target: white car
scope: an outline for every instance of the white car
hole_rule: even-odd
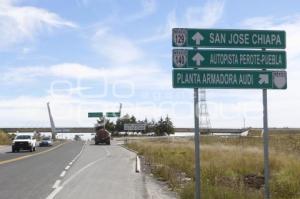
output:
[[[23,150],[30,150],[28,151],[32,152],[36,150],[36,139],[31,135],[17,135],[13,141],[12,144],[12,152],[18,152],[22,149]]]
[[[43,137],[39,145],[40,146],[52,146],[53,144],[53,139],[52,141],[51,137]]]

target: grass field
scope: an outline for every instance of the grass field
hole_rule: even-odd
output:
[[[209,199],[263,199],[263,147],[262,138],[257,136],[253,137],[227,138],[205,136],[201,136],[201,186],[202,198]],[[179,194],[181,199],[190,199],[194,198],[194,143],[192,139],[177,139],[157,139],[133,141],[127,142],[129,147],[139,152],[139,154],[144,156],[146,164],[150,167],[153,174],[162,180],[167,181],[170,187]],[[277,134],[270,134],[270,181],[271,197],[275,199],[300,199],[300,134],[296,133],[291,134],[282,132]]]

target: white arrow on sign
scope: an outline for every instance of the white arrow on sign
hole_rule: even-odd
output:
[[[260,81],[259,79],[259,84],[264,84],[262,83],[267,84],[269,83],[269,78],[268,74],[261,74],[259,75]]]
[[[193,56],[192,60],[195,61],[197,66],[200,66],[201,65],[201,61],[204,61],[205,60],[203,56],[199,53],[198,53],[194,56]]]
[[[195,42],[196,40],[196,45],[200,45],[201,40],[204,40],[204,37],[198,32],[194,34],[192,38]]]

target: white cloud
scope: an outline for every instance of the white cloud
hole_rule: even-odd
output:
[[[143,88],[151,86],[152,89],[157,88],[170,88],[171,84],[170,79],[168,74],[160,69],[157,65],[150,63],[144,64],[142,68],[140,65],[122,65],[122,67],[92,67],[76,63],[64,63],[48,66],[33,66],[23,67],[9,68],[6,72],[5,70],[0,78],[0,82],[4,83],[15,84],[23,84],[26,82],[30,82],[37,81],[45,77],[55,78],[55,80],[63,80],[88,81],[102,80],[109,84],[114,84],[117,82],[126,82],[129,84],[134,86],[134,88]],[[161,79],[158,82],[157,79]]]
[[[224,1],[220,0],[212,0],[214,1],[209,1],[202,7],[189,7],[186,12],[185,17],[186,15],[186,21],[187,25],[183,24],[181,24],[191,28],[196,28],[194,27],[201,28],[209,28],[215,25],[220,20],[223,15],[224,5]]]
[[[114,84],[116,82],[130,82],[136,88],[140,88],[146,86],[152,85],[154,87],[159,84],[162,87],[166,87],[169,83],[164,81],[166,75],[157,65],[153,64],[144,64],[142,68],[140,65],[123,65],[120,67],[97,67],[97,68],[79,64],[75,63],[65,63],[51,66],[44,69],[44,75],[51,75],[60,78],[69,78],[77,80],[82,80],[86,81],[93,80],[97,80],[101,79],[110,84]],[[156,79],[159,77],[163,79],[157,83]]]
[[[189,7],[178,17],[175,9],[168,13],[165,24],[158,27],[157,32],[145,39],[141,40],[141,42],[152,42],[171,38],[171,32],[172,28],[180,27],[189,28],[209,28],[215,26],[220,20],[223,15],[224,5],[225,4],[223,0],[214,0],[210,1],[207,1],[203,6],[199,7]]]
[[[140,59],[143,55],[142,51],[130,40],[120,35],[118,35],[114,33],[107,28],[100,28],[94,35],[91,40],[93,48],[100,54],[106,58],[113,63],[124,64],[136,61]]]
[[[9,68],[7,72],[2,71],[2,75],[0,79],[1,82],[10,83],[8,84],[20,83],[33,80],[37,77],[42,76],[46,73],[45,68],[41,67],[22,67],[18,68]]]
[[[16,6],[13,0],[1,0],[0,3],[0,48],[4,49],[23,42],[29,40],[34,40],[36,36],[46,30],[50,30],[54,28],[68,27],[73,28],[77,26],[73,23],[63,19],[55,13],[39,8],[28,6]]]
[[[270,16],[265,16],[267,17],[255,17],[246,19],[243,21],[242,22],[242,26],[251,27],[261,28],[272,27],[274,24],[274,18]]]
[[[159,41],[164,39],[171,38],[171,32],[172,28],[179,27],[178,23],[176,19],[176,12],[177,11],[173,10],[172,11],[168,13],[166,21],[164,25],[159,27],[158,28],[156,32],[157,33],[152,34],[150,37],[143,39],[139,42],[144,43]]]
[[[70,78],[95,78],[99,77],[105,71],[101,71],[101,70],[76,63],[63,63],[61,64],[53,65],[49,67],[46,68],[45,66],[44,70],[44,74],[42,75],[47,75],[47,68],[48,68],[49,74],[55,76],[55,77]]]
[[[156,11],[156,0],[144,0],[140,1],[140,0],[138,1],[142,3],[141,4],[142,8],[136,13],[126,18],[124,21],[130,22],[138,20],[143,18],[152,14]]]

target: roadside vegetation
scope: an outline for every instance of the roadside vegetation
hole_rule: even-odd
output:
[[[263,150],[262,138],[258,136],[254,137],[226,138],[206,136],[201,136],[201,189],[203,198],[210,199],[262,199],[264,182],[263,173]],[[167,182],[171,188],[179,194],[181,199],[189,199],[194,198],[194,144],[193,139],[171,138],[166,139],[136,140],[128,142],[127,146],[139,152],[144,158],[146,165],[156,177]],[[270,181],[271,195],[273,199],[300,199],[300,134],[279,133],[270,135],[270,171],[271,177]]]
[[[12,136],[11,136],[8,134],[2,131],[0,131],[0,145],[10,145],[12,141]]]
[[[124,124],[128,124],[143,123],[147,126],[146,127],[144,131],[134,131],[134,133],[138,133],[143,134],[152,133],[156,135],[157,136],[166,136],[164,135],[174,134],[174,127],[170,117],[166,116],[165,118],[161,117],[157,122],[153,118],[150,122],[147,118],[143,120],[137,120],[135,116],[131,116],[127,114],[126,114],[121,118],[117,119],[116,122],[111,121],[108,119],[105,120],[105,128],[112,133],[113,136],[119,136],[119,132],[124,132]],[[105,119],[101,118],[103,119],[96,121],[100,124],[103,124]]]

